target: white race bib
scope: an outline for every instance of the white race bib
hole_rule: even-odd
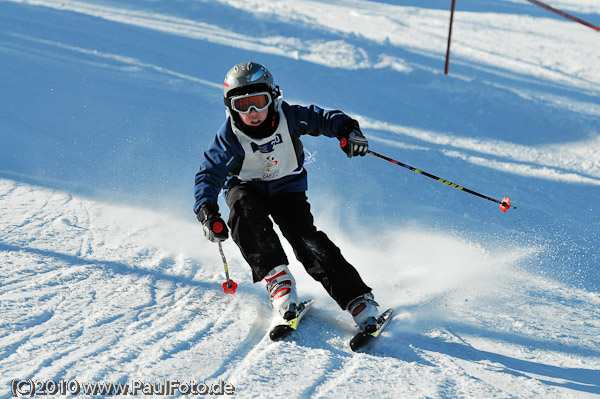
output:
[[[278,179],[293,173],[298,167],[298,160],[284,114],[279,105],[279,114],[280,118],[278,126],[275,132],[269,137],[262,139],[254,139],[249,137],[232,124],[233,131],[243,148],[245,155],[238,177],[242,180],[250,181],[253,180],[261,180],[268,181]]]

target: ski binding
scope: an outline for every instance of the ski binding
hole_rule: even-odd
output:
[[[377,322],[377,329],[372,333],[362,331],[355,334],[351,339],[349,343],[351,350],[356,352],[357,351],[364,347],[374,339],[377,338],[391,320],[393,313],[393,307],[385,311],[379,315]]]
[[[285,320],[279,324],[275,325],[270,331],[269,336],[271,340],[275,341],[283,339],[287,337],[297,329],[300,322],[303,317],[310,308],[314,304],[315,300],[314,298],[309,300],[301,302],[298,309],[296,317],[290,320]]]

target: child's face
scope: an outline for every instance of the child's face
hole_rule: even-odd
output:
[[[240,117],[243,123],[249,126],[259,126],[263,122],[264,122],[267,117],[268,113],[268,108],[261,112],[257,112],[254,108],[247,114],[239,114]]]

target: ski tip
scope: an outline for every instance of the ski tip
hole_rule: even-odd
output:
[[[285,338],[291,334],[294,330],[293,328],[287,325],[277,325],[270,331],[269,336],[272,341],[276,341],[281,340]]]
[[[313,298],[308,300],[302,301],[298,309],[298,314],[297,312],[296,317],[289,320],[284,319],[282,323],[277,325],[273,327],[269,333],[269,336],[272,341],[276,341],[281,340],[287,337],[293,333],[297,328],[301,319],[302,319],[308,310],[314,303],[316,300]]]
[[[504,213],[511,207],[510,202],[510,197],[504,197],[501,202],[500,207],[501,211]]]
[[[380,321],[377,330],[373,332],[366,332],[364,331],[356,333],[349,342],[350,349],[354,352],[359,352],[363,349],[367,349],[371,341],[378,337],[385,328],[393,318],[394,308],[389,308],[380,314]]]
[[[350,340],[349,344],[350,348],[353,352],[357,352],[361,349],[365,347],[374,337],[371,334],[367,333],[358,333]]]

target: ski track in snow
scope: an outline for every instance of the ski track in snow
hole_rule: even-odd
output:
[[[428,236],[442,252],[445,245],[452,248],[460,262],[448,258],[442,271],[436,256],[427,258],[418,247],[418,234],[411,232],[388,243],[390,249],[375,251],[369,246],[347,251],[349,257],[374,260],[401,252],[405,260],[400,267],[383,271],[390,279],[374,281],[382,302],[394,305],[399,313],[370,353],[352,354],[346,346],[353,330],[351,319],[317,291],[318,303],[302,323],[301,332],[286,342],[274,343],[267,340],[270,312],[262,287],[251,285],[240,256],[229,250],[232,277],[241,285],[235,296],[221,293],[222,272],[214,245],[197,241],[199,226],[188,222],[174,221],[149,211],[105,204],[7,180],[0,180],[2,286],[0,290],[3,318],[0,328],[0,367],[5,378],[70,379],[92,382],[160,381],[166,378],[212,382],[221,378],[235,385],[239,397],[272,397],[272,392],[289,397],[360,397],[376,391],[381,397],[458,396],[484,397],[519,396],[526,392],[545,397],[563,397],[580,392],[582,397],[600,393],[599,347],[597,332],[600,327],[599,296],[532,278],[510,266],[531,255],[531,251],[491,254],[474,244],[443,236]],[[300,286],[311,286],[307,277],[297,273]],[[561,324],[547,323],[561,314]]]
[[[471,163],[489,168],[519,175],[561,182],[567,182],[600,186],[600,158],[594,155],[600,153],[600,136],[596,136],[588,140],[577,142],[534,147],[506,142],[460,137],[443,132],[427,131],[413,127],[396,125],[381,121],[374,120],[365,116],[356,115],[363,128],[370,129],[370,139],[396,147],[406,148],[406,146],[393,138],[399,135],[419,140],[422,145],[411,148],[423,150],[438,150],[445,156],[459,158]],[[125,68],[136,68],[153,71],[167,77],[174,77],[190,82],[202,84],[211,88],[220,89],[219,84],[176,72],[156,65],[145,63],[130,57],[107,53],[19,35],[11,35],[19,38],[75,53],[113,61]],[[600,117],[600,105],[582,104],[582,112],[591,112],[590,116]],[[479,156],[473,156],[461,151],[448,151],[448,147],[479,154]],[[378,137],[377,132],[383,132],[387,138]]]
[[[229,360],[233,348],[237,351],[246,343],[246,336],[265,328],[250,309],[241,314],[233,311],[241,304],[243,294],[222,299],[209,281],[221,278],[217,270],[200,271],[200,266],[188,258],[167,252],[164,248],[139,246],[139,239],[148,240],[147,225],[137,223],[145,214],[128,217],[128,209],[105,212],[102,205],[74,198],[67,194],[36,189],[2,181],[2,229],[3,283],[0,295],[3,304],[2,345],[2,375],[23,378],[78,378],[93,381],[121,381],[123,369],[142,380],[152,368],[166,372],[160,378],[168,378],[174,374],[191,379],[198,374],[197,365],[204,365],[201,374],[206,376],[219,375],[217,355]],[[165,233],[157,220],[157,239]],[[123,232],[115,234],[115,226],[123,226]],[[11,202],[16,213],[6,213]],[[219,353],[211,352],[218,340]],[[183,359],[177,359],[182,353],[187,354]],[[164,366],[174,362],[171,368]]]
[[[510,397],[581,398],[600,397],[600,295],[527,273],[524,266],[542,249],[528,246],[487,249],[483,243],[466,240],[452,232],[436,233],[405,227],[377,240],[337,231],[335,217],[320,218],[320,223],[369,281],[382,305],[396,308],[396,317],[369,353],[352,354],[346,344],[355,329],[351,321],[302,270],[296,261],[291,265],[303,296],[317,297],[317,303],[303,321],[300,332],[290,340],[273,344],[266,336],[272,317],[263,286],[251,284],[250,272],[230,240],[224,244],[232,277],[240,286],[235,296],[222,294],[223,267],[215,245],[203,239],[199,224],[148,210],[100,202],[60,191],[0,178],[0,398],[10,398],[9,385],[13,378],[72,380],[83,382],[160,382],[166,379],[212,383],[222,379],[235,385],[237,396],[245,398],[297,397],[301,398],[376,397]],[[402,75],[429,68],[425,65],[380,50],[382,44],[428,58],[442,59],[449,12],[355,0],[328,2],[301,0],[289,2],[221,0],[221,4],[256,16],[329,34],[328,38],[303,38],[284,34],[248,35],[225,23],[213,24],[160,12],[161,1],[128,4],[110,1],[7,0],[11,3],[94,17],[155,32],[347,70],[391,70]],[[514,14],[458,12],[453,42],[453,63],[526,83],[542,81],[555,91],[544,92],[531,86],[517,87],[481,76],[487,85],[556,110],[568,110],[591,120],[600,117],[597,34],[586,28],[572,30],[572,22]],[[416,151],[437,151],[442,155],[506,173],[596,188],[600,183],[600,140],[596,129],[587,139],[551,144],[527,145],[406,126],[375,119],[366,114],[357,116],[373,141]],[[125,54],[38,36],[6,32],[15,42],[0,42],[2,52],[52,59],[73,60],[102,69],[133,73],[142,71],[169,83],[174,78],[218,92],[221,84]],[[521,39],[519,25],[545,37],[547,49],[539,52],[535,40],[516,50],[511,44]],[[594,1],[557,0],[554,5],[572,12],[599,13]],[[587,53],[587,64],[569,62]],[[571,92],[583,93],[582,97],[569,98]]]
[[[494,140],[472,139],[442,132],[428,131],[408,126],[401,126],[355,114],[362,127],[387,134],[385,138],[374,135],[373,140],[399,146],[394,136],[401,135],[422,141],[430,149],[453,147],[460,151],[439,150],[442,155],[462,159],[473,164],[518,175],[556,181],[599,186],[600,182],[600,156],[600,136],[594,131],[588,140],[554,145],[529,146]],[[143,10],[115,7],[102,3],[75,1],[56,2],[45,0],[8,0],[13,2],[53,8],[64,11],[71,11],[180,36],[248,49],[258,52],[289,56],[344,69],[394,67],[388,63],[368,61],[373,58],[386,59],[386,54],[371,55],[347,42],[323,43],[305,48],[305,42],[294,38],[252,38],[200,22]],[[324,5],[316,1],[302,0],[290,5],[258,1],[223,0],[223,3],[261,15],[268,14],[287,22],[300,21],[309,25],[329,29],[333,32],[354,33],[353,25],[329,16],[341,14],[360,19],[360,35],[377,43],[391,39],[394,45],[408,47],[415,44],[430,43],[431,48],[419,50],[432,52],[434,48],[445,48],[436,41],[445,39],[446,12],[407,7],[372,5],[358,0],[342,4]],[[600,88],[599,76],[592,67],[585,70],[571,71],[564,49],[568,49],[578,54],[588,54],[587,64],[600,64],[600,51],[587,40],[591,33],[584,29],[566,29],[572,37],[548,38],[544,43],[556,43],[560,48],[543,51],[546,58],[549,54],[557,58],[531,59],[529,68],[517,65],[524,60],[538,53],[525,47],[514,53],[513,43],[519,40],[508,37],[493,50],[500,58],[512,53],[517,64],[507,62],[495,62],[489,51],[479,57],[474,51],[461,52],[461,43],[476,40],[471,46],[479,47],[492,40],[481,37],[480,25],[486,25],[485,34],[498,38],[498,31],[505,32],[525,23],[535,31],[549,32],[551,24],[572,24],[572,22],[538,19],[534,20],[526,16],[506,16],[490,13],[462,13],[461,31],[454,36],[458,62],[481,62],[508,68],[507,73],[545,78],[557,84],[567,84],[589,92],[596,99]],[[22,39],[61,49],[79,56],[84,55],[115,62],[123,68],[136,68],[155,72],[167,78],[177,78],[216,89],[222,86],[217,82],[212,82],[122,55],[103,52],[20,35],[13,35]],[[508,87],[501,87],[524,98],[534,98],[554,108],[568,108],[595,119],[600,118],[600,105],[596,101],[584,102],[523,88],[518,90]],[[432,41],[412,38],[408,33],[417,32],[423,33],[424,28],[416,29],[414,25],[423,23],[424,17],[430,30],[440,31],[432,36]],[[572,79],[582,75],[581,83]],[[372,27],[372,31],[364,32],[365,26]],[[579,5],[582,11],[588,10],[585,5]],[[567,1],[564,5],[578,6]],[[521,23],[510,18],[524,19]],[[539,29],[530,25],[540,23]],[[341,60],[352,60],[347,65]],[[395,60],[398,66],[403,60]],[[382,30],[381,23],[388,27]]]
[[[461,12],[457,14],[457,30],[454,34],[454,52],[460,57],[492,67],[499,65],[510,67],[512,72],[523,73],[578,87],[596,94],[600,88],[599,78],[593,67],[571,70],[569,54],[588,54],[588,64],[594,65],[600,61],[600,53],[595,45],[594,32],[583,29],[561,29],[554,36],[552,26],[573,23],[569,21],[539,18],[533,19],[527,16]],[[257,1],[221,0],[225,5],[288,23],[298,23],[344,35],[353,34],[376,43],[389,42],[395,46],[410,48],[425,54],[443,57],[444,42],[447,36],[447,11],[371,3],[363,0],[356,0],[326,4],[312,0],[299,0],[292,3]],[[14,2],[85,14],[121,23],[259,52],[279,55],[335,67],[351,69],[388,67],[401,71],[409,71],[413,68],[402,59],[385,54],[369,54],[366,50],[344,40],[303,40],[293,37],[253,37],[231,31],[219,26],[145,10],[110,6],[111,2],[102,2],[69,0],[58,2],[50,0],[7,0]],[[547,46],[557,46],[544,53],[544,58],[536,58],[538,53],[528,48],[525,42],[517,53],[512,45],[521,33],[513,27],[527,26],[531,30],[548,34]],[[494,42],[495,48],[490,51],[489,42]],[[497,37],[505,38],[498,42]],[[487,29],[481,30],[483,24]]]

